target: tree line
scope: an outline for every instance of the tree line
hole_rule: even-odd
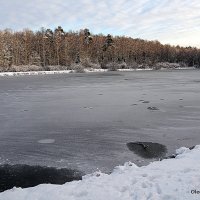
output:
[[[136,38],[136,39],[130,37],[105,35],[101,34],[96,35],[91,33],[88,29],[81,30],[76,32],[72,31],[65,32],[61,26],[59,26],[53,30],[42,28],[37,31],[26,29],[22,31],[13,31],[8,29],[0,31],[0,66],[2,71],[11,71],[13,66],[25,66],[29,66],[33,65],[40,66],[40,69],[49,70],[49,66],[60,66],[57,68],[70,68],[72,65],[81,63],[84,67],[97,67],[106,68],[110,63],[119,64],[124,67],[153,66],[157,63],[165,62],[172,63],[180,63],[186,66],[194,66],[199,67],[200,63],[200,49],[193,47],[185,47],[166,45],[161,44],[159,41],[149,41]]]

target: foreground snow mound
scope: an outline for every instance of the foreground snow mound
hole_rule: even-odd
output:
[[[57,200],[148,200],[169,200],[173,199],[182,200],[187,200],[200,199],[200,191],[198,195],[200,188],[200,144],[193,149],[192,151],[187,148],[180,148],[177,152],[178,156],[174,159],[168,159],[151,163],[147,166],[139,167],[131,163],[127,163],[123,166],[116,167],[111,175],[109,175],[99,172],[90,175],[84,176],[82,181],[76,181],[64,184],[65,185],[52,185],[48,184],[40,185],[36,187],[27,189],[15,188],[11,190],[0,193],[0,199],[3,200]]]

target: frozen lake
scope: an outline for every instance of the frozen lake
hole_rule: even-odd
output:
[[[194,145],[200,144],[200,70],[178,70],[176,71],[151,71],[94,73],[80,74],[48,75],[28,76],[6,77],[0,77],[0,163],[36,165],[76,169],[86,173],[90,173],[99,169],[104,172],[110,172],[115,166],[124,164],[127,161],[131,161],[139,165],[145,165],[154,159],[143,158],[129,150],[126,144],[134,141],[145,142],[155,142],[166,146],[169,155],[173,153],[178,148],[182,146],[190,147]]]

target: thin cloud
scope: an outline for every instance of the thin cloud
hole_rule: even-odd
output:
[[[34,0],[30,1],[22,0],[0,0],[0,29],[11,28],[15,30],[20,30],[26,28],[37,30],[41,27],[52,28],[61,25],[66,30],[76,30],[87,27],[91,29],[93,33],[111,33],[115,35],[125,35],[137,38],[141,38],[151,40],[159,40],[164,43],[168,43],[175,44],[179,43],[186,46],[191,45],[200,47],[200,38],[196,36],[200,34],[200,16],[199,12],[200,8],[200,4],[199,0],[149,0],[143,0],[139,1],[135,0],[114,0],[110,1],[104,0],[99,1],[95,0]]]

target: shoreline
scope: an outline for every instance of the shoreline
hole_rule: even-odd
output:
[[[31,75],[45,75],[62,74],[76,73],[80,73],[81,72],[76,72],[76,70],[60,70],[58,71],[36,71],[18,72],[0,72],[0,77],[9,76],[14,76]],[[117,71],[121,72],[125,72],[142,71],[156,71],[173,70],[188,70],[192,69],[193,70],[197,68],[193,67],[181,67],[179,68],[172,68],[174,69],[166,68],[162,68],[158,70],[152,68],[140,69],[141,68],[133,69],[121,69],[113,70],[114,71],[113,72]],[[85,68],[83,73],[91,73],[100,72],[104,72],[113,71],[108,69],[101,69]]]

